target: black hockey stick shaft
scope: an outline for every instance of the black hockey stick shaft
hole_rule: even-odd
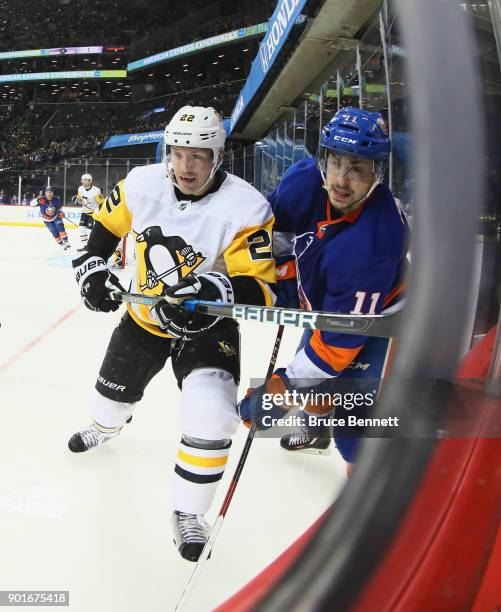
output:
[[[265,306],[256,306],[189,299],[182,302],[182,306],[190,311],[217,316],[229,317],[238,320],[244,320],[262,322],[307,329],[316,329],[335,332],[376,337],[393,337],[397,335],[400,318],[400,311],[390,314],[366,315],[320,312]],[[111,300],[150,305],[152,306],[162,299],[167,299],[160,296],[148,296],[141,294],[117,292],[111,295]]]
[[[63,214],[63,218],[67,221],[72,224],[77,228],[79,227],[78,224],[75,223],[69,219]]]
[[[184,609],[209,557],[229,507],[245,464],[257,429],[257,421],[253,420],[243,449],[229,487],[226,494],[217,519],[212,528],[207,541],[198,560],[193,572],[175,608],[175,612],[182,612]],[[280,325],[278,330],[267,372],[266,381],[272,376],[274,370],[284,330],[284,326]]]
[[[257,420],[253,420],[250,428],[249,433],[231,483],[221,508],[220,515],[225,516],[229,506],[246,460],[257,428]],[[279,326],[268,368],[265,380],[265,383],[272,376],[275,366],[284,330],[284,326]]]

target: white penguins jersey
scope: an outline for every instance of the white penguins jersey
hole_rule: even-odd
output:
[[[104,198],[99,187],[95,186],[91,186],[91,189],[86,189],[82,184],[78,189],[77,199],[81,201],[82,205],[82,213],[92,215],[97,208],[104,202]]]
[[[94,218],[118,238],[133,232],[136,254],[136,259],[132,290],[147,295],[161,295],[166,287],[174,285],[189,274],[216,271],[230,276],[249,276],[256,280],[263,292],[266,305],[273,305],[273,294],[267,284],[276,282],[274,262],[271,249],[271,233],[274,217],[269,203],[253,186],[231,174],[227,174],[218,189],[195,201],[178,201],[172,181],[167,175],[165,164],[161,163],[133,169],[113,190]],[[128,303],[128,312],[140,326],[157,335],[168,337],[151,317],[149,306]]]

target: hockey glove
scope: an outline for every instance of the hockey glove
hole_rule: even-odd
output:
[[[293,406],[290,401],[290,397],[286,391],[292,391],[291,383],[285,372],[285,368],[280,368],[275,371],[271,378],[266,381],[266,383],[254,389],[249,389],[246,397],[241,400],[237,406],[237,412],[240,417],[246,424],[250,424],[253,420],[257,420],[257,426],[259,430],[267,429],[272,426],[271,419],[283,418],[286,414]]]
[[[216,323],[221,317],[189,312],[180,305],[186,299],[195,299],[215,301],[234,302],[233,291],[230,279],[221,273],[211,272],[198,275],[192,274],[182,279],[177,284],[170,287],[164,293],[166,300],[158,303],[151,310],[153,316],[165,332],[176,338],[182,338],[188,341],[198,334],[204,331]]]
[[[87,308],[94,311],[106,312],[115,311],[119,308],[120,304],[109,299],[110,291],[117,290],[124,291],[124,288],[120,285],[119,280],[114,274],[109,271],[105,261],[100,257],[87,253],[75,259],[72,263],[73,267],[76,271],[76,280],[79,286],[81,295]]]

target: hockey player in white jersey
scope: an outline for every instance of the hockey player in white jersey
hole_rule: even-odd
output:
[[[164,130],[167,162],[133,169],[115,188],[96,216],[85,254],[73,262],[82,297],[89,308],[104,312],[117,309],[119,304],[108,299],[110,286],[119,286],[116,278],[107,268],[106,262],[122,235],[132,231],[135,239],[136,267],[132,290],[149,295],[164,295],[173,298],[188,297],[271,306],[275,298],[268,284],[276,282],[271,247],[272,210],[266,199],[248,183],[221,169],[226,134],[220,117],[213,108],[185,106],[177,112]],[[239,330],[236,321],[186,312],[182,307],[163,301],[151,309],[145,305],[129,304],[120,323],[113,333],[98,377],[91,404],[92,424],[71,437],[68,447],[74,452],[82,452],[118,436],[141,398],[148,383],[163,367],[169,357],[180,388],[182,432],[174,472],[172,523],[176,547],[185,559],[196,562],[207,539],[208,527],[204,519],[225,469],[232,437],[239,424],[236,408],[240,366]],[[173,410],[170,402],[166,397],[165,410]]]
[[[99,207],[103,203],[104,199],[100,188],[92,184],[92,174],[85,173],[81,177],[81,184],[76,195],[71,199],[77,204],[83,207],[79,225],[82,247],[77,251],[85,251],[90,231],[94,223],[93,214]]]

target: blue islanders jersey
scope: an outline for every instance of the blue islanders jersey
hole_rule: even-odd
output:
[[[274,236],[274,254],[279,258],[288,254],[294,257],[297,279],[297,289],[301,305],[304,309],[357,314],[378,314],[394,305],[403,295],[402,281],[408,242],[408,226],[404,215],[388,188],[382,184],[378,185],[368,199],[357,210],[336,218],[315,159],[311,158],[298,162],[289,169],[269,199],[275,215]],[[291,379],[322,379],[339,376],[357,357],[368,341],[369,337],[315,330],[306,344],[300,349],[286,370]],[[277,269],[277,280],[281,276]]]
[[[53,196],[51,201],[49,201],[46,196],[40,196],[37,200],[38,204],[40,208],[40,213],[44,221],[49,222],[56,220],[60,211],[61,211],[62,205],[60,198],[57,196]]]

